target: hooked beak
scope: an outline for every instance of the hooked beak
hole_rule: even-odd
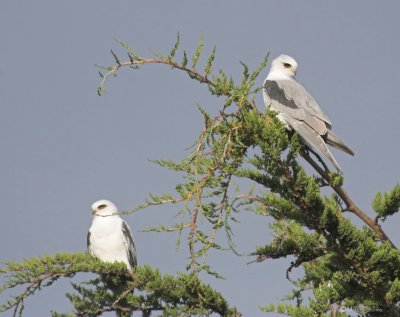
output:
[[[296,70],[292,65],[290,68],[291,70],[294,74],[295,76],[296,74]]]

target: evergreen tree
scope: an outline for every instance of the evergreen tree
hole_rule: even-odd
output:
[[[18,292],[0,307],[0,311],[11,311],[14,316],[23,315],[24,300],[61,278],[71,279],[75,291],[66,295],[75,308],[69,315],[53,311],[52,316],[97,316],[106,311],[141,311],[143,316],[157,315],[168,316],[201,316],[215,314],[222,316],[240,316],[240,309],[229,305],[222,295],[200,281],[197,273],[204,271],[217,277],[224,272],[216,272],[206,263],[209,251],[223,249],[222,242],[216,239],[217,231],[226,231],[228,248],[235,252],[230,229],[236,213],[252,208],[259,216],[274,219],[271,226],[273,241],[267,245],[255,246],[252,255],[256,262],[290,256],[294,258],[287,270],[287,278],[294,267],[304,268],[304,276],[292,284],[294,288],[285,304],[263,306],[262,311],[277,312],[289,316],[347,316],[346,307],[353,307],[361,316],[400,316],[400,252],[379,225],[400,209],[400,186],[396,185],[391,192],[376,195],[371,204],[377,216],[373,219],[357,206],[343,187],[343,176],[331,171],[318,155],[309,151],[300,143],[297,135],[288,133],[274,113],[256,105],[255,97],[262,89],[254,84],[267,64],[268,56],[253,73],[243,62],[243,74],[241,80],[234,80],[221,70],[215,73],[212,68],[216,52],[215,47],[202,68],[198,65],[203,49],[202,40],[192,56],[185,51],[179,51],[179,36],[169,55],[154,53],[154,58],[142,58],[124,42],[119,42],[127,55],[125,62],[112,50],[116,65],[100,68],[101,81],[98,91],[99,96],[104,93],[106,81],[124,68],[139,69],[146,64],[162,64],[186,73],[190,78],[205,85],[210,94],[220,98],[221,104],[218,116],[212,116],[203,109],[199,109],[204,119],[204,126],[189,155],[178,162],[159,160],[154,162],[183,175],[184,182],[176,185],[175,194],[158,196],[153,194],[144,204],[136,207],[133,211],[160,204],[181,204],[181,221],[170,227],[164,226],[150,229],[159,232],[177,232],[187,237],[190,259],[187,274],[168,275],[148,266],[138,266],[131,277],[124,265],[103,263],[85,254],[62,254],[31,258],[18,263],[8,261],[0,270],[5,282],[0,288],[0,292],[10,292],[15,288]],[[126,289],[116,297],[102,282],[100,276],[111,273],[117,280],[128,281]],[[74,283],[74,276],[88,272],[95,273],[99,277],[84,283]],[[245,179],[255,184],[248,188],[238,188],[235,184],[237,179]],[[299,156],[311,165],[313,173],[308,175],[298,161]],[[359,218],[365,225],[361,228],[357,227],[346,215],[350,213]],[[304,301],[303,294],[312,291],[312,297]],[[328,196],[320,192],[328,188],[331,192]]]

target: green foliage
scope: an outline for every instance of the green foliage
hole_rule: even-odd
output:
[[[377,193],[372,203],[372,207],[379,216],[383,220],[399,211],[400,207],[400,186],[396,185],[389,193]]]
[[[203,41],[202,35],[201,34],[200,41],[200,42],[192,59],[192,68],[195,69],[198,62],[204,46]]]
[[[85,315],[118,309],[124,311],[132,310],[133,309],[142,311],[144,316],[156,311],[161,311],[163,316],[207,316],[213,313],[223,316],[235,316],[236,312],[235,308],[230,308],[224,298],[209,286],[202,283],[195,274],[180,274],[176,277],[167,274],[162,275],[159,270],[154,270],[148,266],[140,267],[135,270],[133,280],[124,291],[125,306],[120,305],[121,299],[116,297],[110,292],[106,288],[99,279],[93,280],[88,283],[90,287],[86,287],[81,285],[74,285],[74,289],[79,293],[67,295],[78,312]],[[138,291],[137,295],[131,291]]]
[[[24,299],[45,287],[49,286],[61,277],[72,278],[79,273],[96,273],[101,277],[77,284],[72,283],[75,292],[66,294],[75,309],[71,314],[60,314],[54,311],[51,316],[96,316],[107,311],[141,311],[143,316],[148,316],[152,312],[161,312],[163,316],[207,316],[213,313],[223,316],[234,316],[238,313],[235,308],[230,307],[223,297],[209,286],[201,282],[195,274],[180,274],[176,277],[168,274],[163,274],[157,269],[153,269],[149,266],[137,267],[131,276],[123,263],[105,263],[85,254],[58,254],[54,256],[37,257],[25,260],[21,263],[9,262],[0,270],[0,274],[7,274],[9,280],[0,288],[1,292],[24,288],[18,295],[11,296],[7,303],[0,307],[0,313],[12,308],[19,309],[22,316],[22,306]],[[117,294],[109,290],[110,283],[114,285],[122,285],[125,287]],[[103,282],[105,276],[108,283]]]
[[[288,304],[280,304],[275,306],[271,304],[271,305],[259,308],[264,312],[274,312],[294,317],[316,317],[315,312],[311,309],[305,306],[300,306],[294,307]],[[336,315],[338,317],[342,316],[342,317],[346,316],[347,317],[347,315],[338,313],[340,314]],[[325,314],[323,314],[318,316],[322,317],[326,317],[329,315]]]
[[[215,58],[216,48],[216,46],[215,45],[211,55],[209,57],[207,61],[206,68],[205,66],[204,72],[207,77],[212,71],[212,64]]]
[[[180,41],[180,37],[178,32],[177,37],[177,38],[176,42],[169,55],[171,60],[173,60],[175,56],[175,54],[179,47]]]

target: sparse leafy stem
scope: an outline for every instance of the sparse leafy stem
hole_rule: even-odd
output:
[[[165,57],[165,56],[158,52],[154,51],[152,51],[152,54],[155,56],[161,61],[165,63],[168,63],[169,62],[168,58]]]
[[[254,72],[250,74],[249,81],[253,83],[258,76],[259,76],[261,72],[266,66],[268,62],[269,56],[269,52],[264,58],[262,62]]]
[[[132,61],[136,60],[140,60],[141,59],[139,55],[131,48],[129,46],[126,42],[116,39],[114,40],[118,43],[127,51],[128,55]]]
[[[177,39],[175,44],[170,53],[169,57],[171,61],[173,61],[175,56],[175,54],[179,47],[180,41],[180,37],[178,32],[177,35]]]
[[[183,51],[183,58],[182,63],[181,63],[183,68],[186,68],[188,62],[187,55],[186,51]]]
[[[214,48],[212,52],[207,61],[207,64],[204,71],[206,76],[210,75],[210,74],[212,70],[212,64],[215,58],[216,48],[216,46],[214,46]]]
[[[245,85],[248,80],[249,76],[250,76],[249,74],[249,70],[248,66],[244,63],[240,61],[240,63],[243,67],[243,74],[242,81],[242,85]]]
[[[198,62],[204,46],[203,41],[203,37],[201,34],[200,39],[200,41],[195,53],[192,59],[192,68],[195,69]]]
[[[117,65],[120,66],[121,66],[121,63],[118,56],[117,55],[112,49],[111,52],[111,53],[113,56]]]

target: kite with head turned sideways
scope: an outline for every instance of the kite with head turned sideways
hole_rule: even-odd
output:
[[[297,63],[292,57],[285,55],[280,55],[272,61],[270,72],[264,82],[263,87],[264,104],[271,109],[278,112],[278,117],[285,125],[287,129],[296,131],[304,144],[311,150],[322,154],[329,159],[338,171],[342,171],[340,167],[328,148],[328,144],[349,154],[354,155],[353,151],[342,142],[332,131],[332,124],[329,118],[324,114],[315,100],[308,92],[305,88],[296,81],[295,77],[297,69]]]

